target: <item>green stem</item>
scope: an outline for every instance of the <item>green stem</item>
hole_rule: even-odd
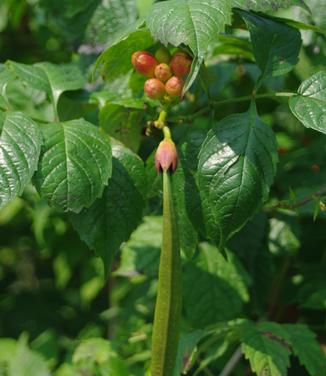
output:
[[[163,110],[162,110],[159,115],[159,117],[154,123],[156,128],[161,129],[163,129],[166,123],[167,113],[167,111]]]
[[[179,326],[181,310],[181,265],[179,239],[178,234],[172,194],[171,179],[169,172],[165,171],[163,174],[163,236],[159,270],[158,289],[153,328],[151,367],[151,376],[169,376],[173,375],[177,353],[179,337]]]
[[[291,97],[296,94],[295,93],[287,92],[278,92],[274,93],[266,93],[262,94],[250,95],[218,101],[213,101],[207,106],[190,115],[185,116],[183,117],[179,117],[179,119],[188,120],[192,120],[192,119],[206,114],[215,108],[224,105],[241,102],[250,101],[253,99],[262,99],[266,98],[275,99],[282,97]],[[170,118],[169,121],[171,120]]]

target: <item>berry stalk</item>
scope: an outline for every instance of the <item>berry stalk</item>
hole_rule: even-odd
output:
[[[151,369],[151,376],[169,376],[173,375],[176,360],[179,338],[179,328],[182,298],[181,297],[182,290],[180,249],[178,232],[173,199],[171,181],[172,177],[170,168],[163,168],[163,236],[159,270],[158,289],[153,327]],[[172,142],[172,140],[167,138],[163,141]]]

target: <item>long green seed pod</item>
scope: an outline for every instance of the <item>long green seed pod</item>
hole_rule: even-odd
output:
[[[158,291],[155,310],[152,343],[151,376],[172,376],[174,370],[177,353],[179,337],[179,327],[181,308],[181,265],[179,240],[176,220],[172,195],[171,178],[169,171],[165,169],[163,172],[163,233],[162,246],[159,271]]]

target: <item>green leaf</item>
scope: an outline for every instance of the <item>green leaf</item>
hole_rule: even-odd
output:
[[[287,334],[287,338],[292,348],[293,353],[298,357],[300,362],[307,370],[311,376],[318,376],[326,374],[326,361],[325,356],[322,350],[320,345],[317,341],[315,335],[307,326],[299,324],[293,325],[289,324],[285,324],[281,326],[286,330]]]
[[[170,44],[177,46],[184,44],[189,46],[194,55],[203,58],[210,42],[216,38],[218,33],[223,32],[225,24],[230,23],[231,19],[231,11],[230,2],[225,0],[218,1],[208,0],[204,2],[197,0],[171,0],[163,2],[156,3],[152,8],[147,20],[147,24],[154,38],[160,41],[165,45]]]
[[[201,144],[205,138],[205,131],[199,130],[193,130],[185,139],[178,149],[178,167],[173,178],[173,187],[179,232],[181,248],[187,257],[191,258],[196,250],[198,241],[198,231],[204,232],[203,218],[202,217],[200,196],[196,180],[196,173],[198,161],[198,156]]]
[[[263,0],[265,1],[259,0],[231,0],[232,7],[237,7],[248,10],[252,10],[258,12],[263,12],[276,11],[281,8],[287,8],[291,6],[299,6],[309,11],[309,7],[308,7],[303,0]]]
[[[50,376],[50,372],[44,359],[41,355],[35,352],[30,350],[27,346],[26,339],[23,337],[18,341],[16,351],[12,354],[8,360],[8,376],[31,376],[29,375],[38,376]]]
[[[36,66],[19,63],[12,61],[7,61],[7,65],[11,72],[13,72],[17,77],[28,85],[38,90],[43,91],[50,95],[51,94],[51,90],[50,86],[49,81],[44,71],[40,68]]]
[[[204,330],[196,330],[189,333],[185,333],[180,336],[178,351],[176,362],[176,364],[173,375],[175,376],[179,376],[187,371],[187,367],[188,367],[194,352],[198,343],[201,339],[207,335],[207,332]]]
[[[147,24],[154,38],[166,45],[170,44],[177,46],[183,44],[189,47],[195,56],[194,61],[184,89],[185,92],[191,85],[198,74],[206,52],[210,42],[217,38],[217,34],[224,31],[225,24],[230,24],[231,20],[231,3],[226,0],[222,0],[218,1],[210,0],[203,2],[199,0],[168,0],[170,1],[161,2],[154,4],[147,18]]]
[[[135,152],[137,152],[141,141],[141,134],[144,126],[143,117],[143,112],[136,110],[132,110],[129,108],[119,104],[108,103],[100,110],[99,119],[99,124],[102,129],[111,136],[118,140]]]
[[[83,210],[80,214],[71,216],[72,224],[79,234],[82,240],[102,258],[106,271],[108,271],[114,254],[118,251],[122,243],[128,239],[141,220],[146,196],[146,183],[144,166],[142,160],[135,154],[118,142],[113,142],[112,148],[113,158],[113,163],[112,176],[101,198],[95,201],[93,205],[88,209]]]
[[[81,89],[85,83],[85,79],[79,69],[76,65],[69,64],[63,65],[57,65],[46,62],[35,64],[35,67],[40,68],[45,74],[49,82],[50,87],[53,101],[56,108],[60,96],[63,92]]]
[[[1,134],[0,139],[0,209],[17,196],[22,194],[24,189],[29,182],[37,168],[41,148],[42,136],[37,124],[22,113],[18,112],[12,112],[4,113],[0,112],[0,130]]]
[[[320,71],[309,78],[302,83],[298,90],[298,95],[291,97],[289,101],[290,108],[292,112],[305,127],[313,129],[326,134],[326,71]]]
[[[238,11],[245,21],[250,32],[253,51],[257,64],[262,72],[262,79],[273,75],[273,77],[285,74],[292,70],[297,63],[301,45],[301,37],[299,31],[283,23],[278,22],[271,19],[256,15],[256,14],[243,11]]]
[[[121,261],[119,267],[115,272],[115,275],[126,276],[133,276],[139,274],[144,274],[152,278],[157,277],[162,240],[162,228],[163,224],[161,216],[150,216],[148,217],[144,217],[143,221],[132,234],[130,238],[123,248],[121,254]]]
[[[128,376],[128,371],[123,361],[112,348],[110,342],[101,338],[91,338],[82,342],[76,349],[73,355],[73,363],[80,372],[82,374],[97,374],[99,370],[101,375],[115,375]]]
[[[217,248],[206,243],[202,243],[199,248],[199,255],[196,260],[187,262],[184,267],[184,277],[183,281],[184,291],[183,297],[185,314],[186,318],[191,322],[194,327],[201,328],[222,321],[233,319],[240,313],[244,302],[249,302],[249,296],[247,286],[250,281],[248,276],[234,254],[228,251],[228,262],[222,255]]]
[[[125,35],[124,35],[102,52],[96,63],[96,69],[101,65],[101,74],[108,80],[112,80],[126,73],[132,69],[131,57],[134,52],[138,50],[144,50],[150,47],[154,42],[149,32],[145,28],[131,32],[127,31]]]
[[[290,365],[289,357],[290,355],[289,345],[272,332],[266,328],[264,330],[254,323],[248,322],[242,329],[241,334],[242,350],[247,360],[249,360],[252,371],[256,373],[259,376],[265,375],[272,376],[283,376],[287,374],[287,369]]]
[[[257,210],[268,195],[270,186],[276,171],[277,154],[275,137],[271,129],[259,119],[254,102],[246,113],[231,115],[221,121],[217,126],[210,130],[201,148],[198,166],[198,184],[202,202],[202,206],[207,235],[213,240],[223,245],[232,235],[238,231]]]
[[[292,255],[296,253],[300,247],[300,242],[298,233],[297,222],[292,218],[284,215],[276,218],[271,218],[269,222],[270,226],[270,230],[269,234],[268,243],[269,250],[271,253],[283,255],[285,254]]]
[[[101,136],[97,128],[83,119],[60,123],[48,124],[43,127],[44,143],[42,150],[39,167],[35,181],[38,190],[41,196],[47,199],[50,205],[60,210],[78,212],[84,207],[88,207],[93,203],[96,198],[101,196],[105,185],[106,185],[111,174],[111,149],[109,141],[105,138]]]
[[[120,30],[136,21],[137,15],[135,0],[111,0],[108,2],[100,2],[93,14],[88,24],[85,32],[84,41],[93,45],[96,44],[103,44],[107,45],[113,42],[117,34]]]

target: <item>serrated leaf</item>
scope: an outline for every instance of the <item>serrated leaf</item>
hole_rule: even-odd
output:
[[[88,24],[85,32],[84,41],[94,45],[95,44],[108,44],[114,40],[116,33],[124,27],[136,21],[137,15],[135,0],[112,0],[108,1],[102,1],[98,5],[91,18]]]
[[[249,360],[252,371],[256,373],[259,376],[283,376],[287,374],[287,369],[290,365],[289,357],[290,355],[290,351],[288,345],[282,341],[283,340],[274,334],[274,333],[264,330],[257,325],[249,322],[242,328],[241,336],[240,334],[242,345],[242,350],[247,360]]]
[[[309,78],[302,83],[298,90],[298,95],[291,97],[289,101],[290,108],[292,112],[305,127],[313,129],[326,134],[326,71],[320,71]]]
[[[165,45],[170,44],[177,46],[184,44],[190,47],[195,56],[203,57],[208,47],[209,43],[217,37],[217,34],[223,31],[225,25],[231,22],[231,11],[230,2],[225,0],[216,1],[212,0],[170,0],[164,2],[156,3],[152,8],[147,19],[147,24],[154,38],[160,41]]]
[[[213,0],[170,0],[168,1],[156,3],[151,9],[147,18],[147,24],[154,38],[166,45],[170,44],[176,46],[183,44],[189,47],[194,55],[194,59],[191,70],[186,82],[184,92],[190,87],[198,74],[209,44],[213,40],[217,37],[217,34],[223,31],[226,24],[231,23],[231,3],[226,0],[215,1]]]
[[[60,123],[48,124],[43,127],[44,143],[42,150],[39,166],[35,181],[38,190],[41,196],[47,199],[50,205],[60,210],[78,212],[80,212],[82,208],[90,206],[96,198],[100,197],[107,182],[111,174],[111,149],[109,141],[105,138],[101,136],[97,128],[82,119]]]
[[[43,91],[50,95],[51,94],[51,90],[50,86],[49,81],[44,71],[39,67],[32,65],[25,64],[19,63],[12,61],[7,61],[7,65],[11,72],[15,74],[17,77],[28,85],[38,90]]]
[[[275,21],[269,18],[265,18],[249,12],[238,11],[245,21],[250,32],[253,51],[257,64],[261,70],[263,78],[273,76],[273,77],[285,74],[292,70],[297,63],[301,45],[301,37],[300,32],[296,29],[283,23]]]
[[[45,74],[49,82],[51,90],[52,98],[56,107],[60,96],[63,92],[81,89],[85,83],[85,79],[79,69],[76,65],[69,64],[63,65],[57,65],[46,62],[35,64],[35,68],[40,68]]]
[[[287,8],[291,6],[300,6],[310,12],[309,8],[303,0],[246,0],[231,0],[232,7],[237,7],[248,10],[252,10],[258,12],[263,12],[276,11],[281,8]]]
[[[80,214],[71,216],[72,224],[79,234],[82,240],[102,258],[106,272],[108,272],[113,256],[119,249],[122,243],[127,240],[132,232],[137,226],[142,218],[142,214],[145,203],[146,191],[146,183],[144,167],[142,160],[135,154],[118,142],[114,142],[112,147],[113,159],[113,165],[112,176],[101,198],[95,201],[93,205],[88,209],[83,210]]]
[[[260,120],[253,102],[250,108],[246,113],[231,115],[219,122],[217,126],[210,130],[201,148],[198,166],[198,184],[200,192],[203,212],[207,235],[222,246],[234,233],[238,231],[257,210],[268,195],[270,186],[276,171],[277,154],[275,137],[271,129]]]
[[[311,376],[318,376],[326,374],[326,361],[325,356],[322,350],[320,345],[317,341],[315,335],[307,326],[299,324],[293,325],[289,324],[285,324],[281,326],[286,330],[287,334],[287,338],[292,348],[293,353],[297,356],[300,362],[307,370]]]
[[[235,255],[230,252],[228,254],[228,261],[224,258],[217,248],[207,243],[202,243],[199,247],[199,256],[193,261],[185,263],[184,270],[183,286],[184,292],[183,297],[185,314],[186,318],[191,322],[194,327],[201,328],[222,321],[233,319],[240,313],[244,302],[248,302],[249,298],[247,287],[250,281],[248,276]]]
[[[18,112],[12,112],[4,113],[0,112],[0,130],[1,134],[0,139],[0,209],[17,196],[22,194],[25,187],[32,177],[37,167],[41,148],[42,136],[37,124],[22,113]]]
[[[150,33],[144,29],[137,30],[137,26],[135,31],[126,30],[126,32],[121,38],[117,38],[117,41],[104,50],[96,62],[96,69],[101,65],[101,74],[108,80],[112,80],[126,73],[132,69],[131,57],[134,52],[138,50],[145,50],[151,46],[154,42]]]

